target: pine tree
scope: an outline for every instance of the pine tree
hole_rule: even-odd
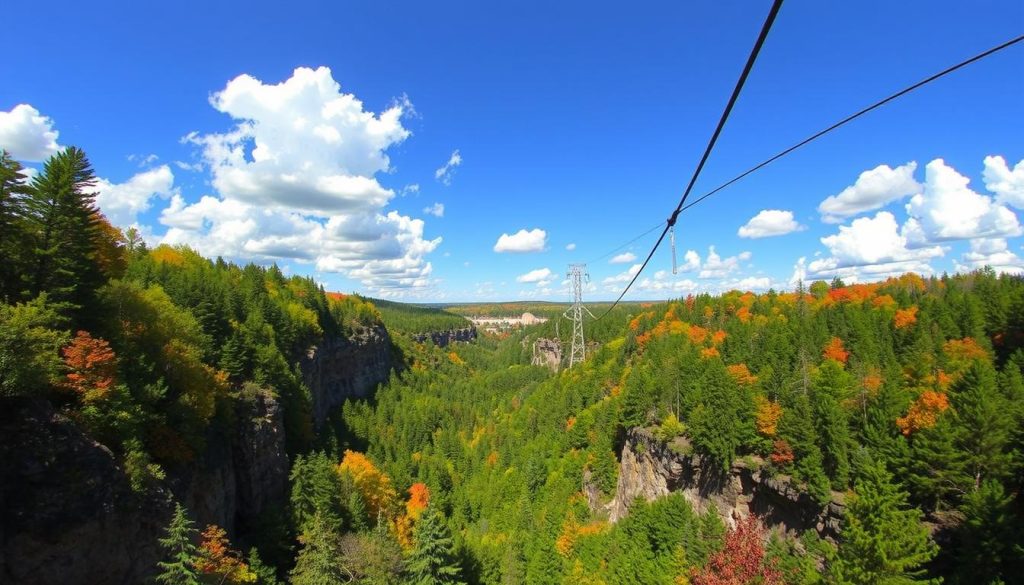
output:
[[[302,548],[298,555],[295,566],[291,573],[291,585],[334,585],[350,582],[349,575],[340,562],[341,553],[338,535],[318,513],[307,525],[306,530],[300,538]]]
[[[249,569],[256,577],[255,585],[280,585],[275,569],[263,562],[256,548],[251,548],[248,557],[248,565]]]
[[[845,489],[848,485],[850,469],[848,451],[851,440],[849,430],[847,413],[840,407],[840,402],[849,396],[853,380],[838,361],[829,359],[822,364],[814,377],[810,397],[817,433],[819,438],[825,471],[832,481],[832,488],[840,490]]]
[[[958,428],[957,448],[965,454],[966,472],[972,477],[974,489],[978,489],[985,478],[1000,479],[1009,473],[1012,457],[1007,448],[1011,439],[1014,421],[1012,410],[997,387],[994,367],[989,362],[975,362],[955,386],[952,395],[952,404]]]
[[[156,578],[157,582],[167,585],[201,585],[199,572],[195,564],[198,557],[198,549],[194,542],[199,535],[193,523],[187,516],[185,509],[180,503],[176,503],[175,512],[166,530],[166,536],[158,541],[165,553],[165,560],[158,563],[161,572]]]
[[[1013,497],[1007,494],[998,482],[985,480],[979,489],[968,494],[961,509],[964,515],[964,520],[959,529],[960,544],[956,550],[956,564],[961,583],[996,583],[1000,579],[1009,582],[1020,575],[1024,565],[1024,539],[1021,535],[1013,511]]]
[[[4,258],[0,265],[0,301],[13,302],[20,296],[22,286],[19,279],[23,258],[23,235],[20,217],[23,213],[24,201],[23,197],[27,190],[23,182],[22,166],[10,156],[6,150],[0,150],[0,258]]]
[[[410,582],[416,585],[428,585],[459,584],[460,568],[455,561],[452,538],[445,520],[434,504],[430,504],[416,525],[414,533],[414,546],[408,562],[408,571],[411,578]]]
[[[924,570],[919,568],[935,556],[937,548],[929,537],[927,529],[921,522],[921,511],[907,506],[907,495],[892,482],[892,477],[881,463],[865,463],[855,487],[855,493],[848,499],[837,558],[831,569],[836,583],[844,585],[900,585],[924,582]]]
[[[98,259],[98,250],[101,237],[101,216],[95,204],[95,195],[91,190],[97,179],[83,150],[75,147],[69,147],[46,161],[42,172],[32,180],[26,200],[26,224],[29,238],[32,242],[31,264],[26,271],[28,290],[32,296],[48,291],[53,302],[63,305],[66,314],[76,319],[79,326],[86,316],[97,317],[88,311],[95,308],[95,292],[104,279]]]

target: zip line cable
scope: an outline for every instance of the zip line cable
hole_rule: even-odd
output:
[[[590,260],[588,263],[595,263],[629,246],[653,232],[662,226],[661,221],[637,236],[625,243],[611,250],[603,255]]]
[[[1024,35],[1020,35],[1003,43],[943,70],[881,100],[843,119],[769,158],[704,194],[689,204],[679,207],[668,221],[664,230],[640,269],[614,303],[601,317],[607,315],[621,300],[635,282],[663,240],[665,235],[674,224],[679,212],[687,210],[762,168],[858,118],[882,106],[919,88],[989,56],[1024,41]]]
[[[888,103],[921,87],[946,75],[1024,40],[1024,35],[1021,35],[931,76],[847,117],[823,130],[788,148],[731,179],[683,207],[682,211],[685,211],[738,181],[830,132]]]
[[[740,94],[783,3],[783,0],[774,0],[772,7],[764,23],[757,39],[712,136],[677,206],[667,221],[666,225],[654,246],[637,272],[622,293],[601,317],[602,318],[614,309],[635,282],[649,262],[660,245],[669,229],[674,225],[679,214],[714,147],[721,132]]]

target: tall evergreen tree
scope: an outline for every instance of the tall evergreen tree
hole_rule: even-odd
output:
[[[198,534],[193,523],[187,516],[185,508],[177,502],[174,514],[167,528],[165,537],[158,540],[165,553],[165,560],[157,563],[161,571],[156,578],[156,582],[168,585],[201,585],[199,572],[195,565],[198,555],[198,549],[195,544]]]
[[[997,481],[985,480],[979,488],[966,495],[962,509],[965,518],[958,531],[960,540],[956,551],[957,583],[997,583],[1000,579],[1008,583],[1021,576],[1024,566],[1024,541],[1012,509],[1013,497],[1006,494],[1002,486]]]
[[[825,469],[834,489],[841,490],[846,488],[849,480],[850,469],[848,452],[851,440],[847,414],[840,404],[851,393],[852,379],[840,363],[834,360],[825,360],[813,378],[810,398]]]
[[[957,446],[965,454],[966,472],[972,477],[974,489],[978,489],[986,478],[1000,479],[1009,474],[1012,457],[1007,448],[1010,442],[1014,424],[1013,411],[997,388],[995,368],[988,361],[975,363],[955,386],[952,395],[952,404],[959,428]]]
[[[91,190],[95,183],[96,177],[84,151],[76,147],[69,147],[46,161],[42,172],[33,179],[26,200],[26,223],[33,248],[26,272],[28,290],[33,297],[41,292],[48,292],[53,302],[63,305],[66,314],[75,318],[76,326],[94,305],[95,291],[102,283],[104,278],[98,258],[98,246],[101,236],[101,217],[95,203],[95,195]]]
[[[415,528],[414,535],[414,546],[408,562],[408,570],[410,577],[410,583],[417,585],[429,585],[462,584],[459,578],[461,570],[455,561],[452,538],[444,518],[432,502],[421,517]]]
[[[927,529],[921,522],[922,512],[907,505],[907,495],[894,484],[891,476],[880,462],[865,463],[855,487],[855,493],[848,499],[837,558],[831,568],[835,583],[843,585],[904,585],[928,581],[924,577],[925,572],[921,567],[935,556],[937,548],[929,537]]]
[[[338,535],[318,513],[307,525],[306,530],[299,539],[303,546],[297,557],[295,566],[291,573],[291,585],[335,585],[350,582],[350,575],[340,563],[341,553]]]
[[[0,265],[0,301],[14,302],[21,291],[20,273],[22,269],[23,253],[23,237],[20,220],[23,210],[24,201],[23,197],[27,190],[21,174],[23,167],[10,156],[6,150],[0,150],[0,258],[4,258]]]

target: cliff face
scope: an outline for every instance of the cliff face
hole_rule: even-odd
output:
[[[310,349],[301,364],[304,381],[311,391],[313,400],[314,421],[317,428],[322,426],[330,411],[342,405],[346,398],[368,398],[378,384],[388,379],[393,363],[390,337],[383,325],[364,329],[351,337],[327,339],[320,345]]]
[[[643,428],[629,430],[621,455],[619,477],[615,497],[609,505],[610,517],[613,522],[626,516],[633,501],[639,496],[649,501],[673,492],[681,492],[697,512],[702,512],[714,505],[727,526],[734,525],[734,518],[755,514],[769,527],[792,533],[813,529],[822,537],[834,541],[838,535],[843,509],[841,494],[834,493],[832,502],[822,508],[809,495],[801,491],[795,483],[784,477],[770,477],[766,471],[739,462],[725,472],[716,463],[705,461],[695,454],[685,454],[690,448],[680,437],[669,443],[658,440]]]
[[[546,367],[555,372],[559,371],[562,361],[562,349],[560,340],[556,339],[538,338],[533,345],[533,354],[531,360],[531,365]]]
[[[468,327],[459,329],[452,329],[445,331],[434,331],[429,333],[413,334],[413,339],[418,342],[423,343],[430,339],[437,347],[445,347],[451,343],[456,342],[467,342],[476,339],[477,335],[477,331],[475,327]]]
[[[267,506],[284,505],[289,464],[284,451],[283,423],[279,406],[268,392],[262,391],[240,402],[234,436],[210,436],[205,453],[189,468],[169,473],[168,484],[139,493],[132,490],[127,476],[107,447],[91,439],[72,421],[57,412],[44,400],[6,399],[0,402],[0,512],[0,582],[26,584],[61,584],[140,583],[153,574],[162,554],[157,543],[172,512],[172,491],[186,505],[200,529],[211,523],[224,527],[232,536],[252,523]]]
[[[0,479],[0,582],[21,584],[136,583],[151,572],[160,556],[156,540],[171,510],[167,492],[160,490],[143,495],[133,492],[125,475],[108,449],[85,435],[72,421],[57,413],[44,401],[21,399],[4,399],[0,406]]]

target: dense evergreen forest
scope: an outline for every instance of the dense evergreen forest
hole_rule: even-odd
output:
[[[349,400],[318,429],[298,361],[324,339],[348,339],[371,327],[413,333],[465,323],[450,313],[327,293],[311,279],[285,275],[275,266],[240,266],[184,248],[148,247],[133,229],[123,234],[103,219],[89,188],[95,177],[83,151],[70,147],[52,158],[28,184],[20,181],[18,164],[4,154],[0,166],[0,402],[45,401],[111,452],[137,492],[165,494],[174,513],[160,519],[162,560],[149,571],[159,583],[465,583],[592,584],[1015,583],[1024,576],[1024,454],[1024,280],[987,271],[925,279],[911,274],[876,284],[813,283],[787,293],[701,295],[664,303],[620,306],[586,329],[596,348],[582,365],[556,373],[529,364],[533,339],[552,336],[553,322],[502,339],[486,338],[442,348],[393,333],[394,371],[371,399]],[[631,503],[628,515],[612,523],[606,504],[615,497],[626,433],[638,427],[724,471],[738,462],[792,482],[819,507],[842,501],[842,527],[835,542],[813,533],[780,535],[754,516],[724,520],[712,507],[698,512],[682,493]],[[286,502],[245,534],[230,535],[223,526],[196,524],[196,515],[177,499],[175,479],[226,435],[245,403],[269,399],[281,405],[290,471]]]

